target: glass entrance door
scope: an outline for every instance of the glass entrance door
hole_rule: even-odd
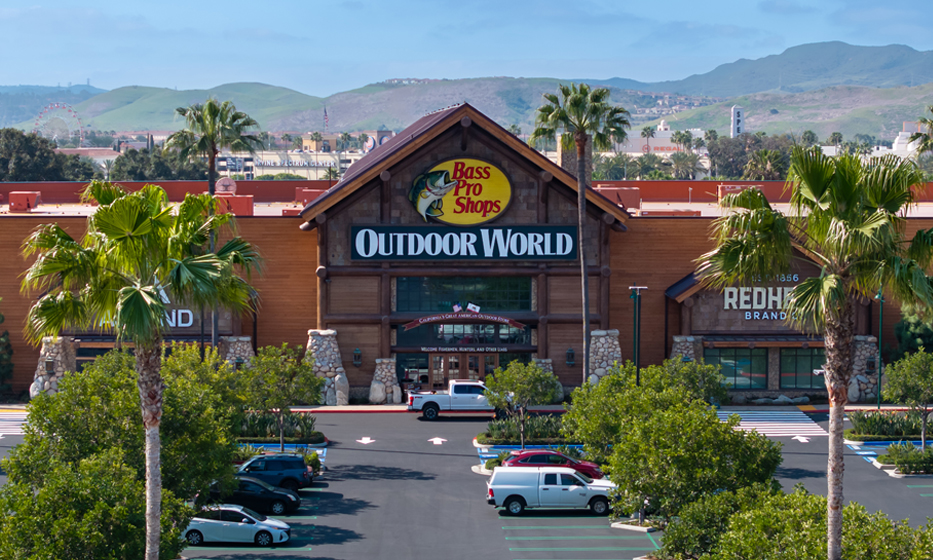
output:
[[[430,354],[432,390],[439,390],[446,389],[449,380],[456,379],[484,380],[486,376],[494,372],[499,365],[499,355],[495,353],[449,353],[441,354]]]

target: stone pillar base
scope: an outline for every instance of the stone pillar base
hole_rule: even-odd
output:
[[[670,358],[673,359],[679,356],[682,358],[688,358],[695,361],[700,361],[703,357],[703,336],[674,336],[672,345]]]
[[[220,357],[231,365],[235,365],[238,359],[244,363],[248,363],[254,355],[251,337],[247,336],[223,336],[219,338],[219,353]]]
[[[337,331],[331,329],[325,330],[317,330],[313,329],[308,331],[308,341],[306,349],[306,359],[313,358],[314,362],[313,369],[316,376],[325,378],[325,384],[322,390],[322,401],[327,405],[347,405],[349,396],[349,386],[345,371],[343,367],[337,337]],[[345,390],[340,391],[340,397],[338,400],[338,387]]]
[[[553,361],[552,359],[539,359],[535,358],[533,361],[535,365],[539,367],[543,370],[553,375],[554,374]],[[559,391],[553,402],[558,403],[562,402],[564,398],[564,390],[563,385],[559,383]]]
[[[369,402],[372,404],[401,404],[403,396],[401,388],[398,382],[396,370],[396,358],[380,358],[375,360],[376,366],[372,383],[370,387]]]
[[[44,337],[33,382],[29,391],[31,399],[42,393],[53,394],[57,393],[60,379],[65,376],[67,372],[73,372],[76,368],[76,351],[74,337]],[[47,359],[52,359],[50,371],[46,364]]]
[[[622,356],[618,338],[620,332],[616,329],[610,330],[597,330],[591,331],[590,340],[589,370],[590,372],[589,381],[596,384],[603,377],[609,373],[609,369],[617,363],[621,362]]]

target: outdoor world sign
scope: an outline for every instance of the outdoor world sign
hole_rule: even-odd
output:
[[[467,158],[459,158],[442,162],[414,179],[408,198],[413,206],[426,222],[430,219],[450,225],[465,226],[477,225],[491,221],[501,215],[506,209],[511,199],[511,185],[505,174],[497,167],[484,161]]]
[[[351,243],[352,259],[358,261],[401,260],[577,260],[576,228],[572,226],[514,226],[463,228],[426,227],[422,226],[351,226]]]

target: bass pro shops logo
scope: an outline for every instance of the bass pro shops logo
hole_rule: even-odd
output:
[[[493,220],[504,212],[511,200],[511,190],[509,180],[500,169],[488,163],[473,159],[456,159],[443,162],[416,178],[409,193],[409,199],[416,210],[427,223],[429,217],[446,224],[463,226],[480,224]]]

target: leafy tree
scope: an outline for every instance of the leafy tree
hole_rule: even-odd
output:
[[[622,143],[626,137],[626,129],[630,127],[629,112],[623,108],[611,105],[609,88],[592,89],[589,85],[572,83],[568,86],[559,85],[559,94],[543,94],[546,102],[536,110],[536,127],[529,142],[533,144],[539,139],[554,138],[559,134],[563,148],[568,151],[575,145],[577,158],[578,222],[578,241],[581,276],[581,310],[584,345],[582,359],[583,380],[587,380],[589,372],[590,338],[588,276],[584,247],[585,243],[586,195],[586,144],[592,136],[593,150],[608,150],[612,142]]]
[[[118,560],[143,557],[146,546],[146,507],[144,485],[133,468],[124,464],[120,448],[110,448],[72,463],[53,458],[44,468],[44,477],[35,483],[26,482],[11,474],[9,481],[0,491],[0,560],[27,558],[41,560],[75,559]],[[165,492],[161,514],[164,531],[161,535],[159,559],[169,560],[178,556],[185,546],[180,534],[191,518],[191,510],[184,506],[183,500]]]
[[[695,400],[656,410],[640,421],[630,423],[611,457],[609,479],[618,485],[618,503],[622,511],[639,511],[648,503],[667,522],[686,505],[712,493],[725,490],[731,491],[757,483],[769,483],[781,461],[781,445],[756,432],[737,430],[740,419],[736,414],[724,423],[703,401]]]
[[[54,151],[54,144],[42,137],[32,133],[27,134],[17,129],[5,128],[0,130],[0,181],[7,182],[62,181],[83,181],[90,180],[96,172],[96,166],[87,158],[82,158],[76,155],[68,156]]]
[[[724,197],[721,203],[724,215],[713,223],[713,239],[717,247],[699,258],[698,275],[716,288],[788,272],[795,244],[811,255],[821,266],[821,274],[804,280],[790,291],[785,303],[789,321],[796,329],[823,334],[826,345],[826,383],[831,403],[828,476],[829,560],[839,560],[842,554],[841,543],[843,491],[843,416],[851,373],[857,302],[874,296],[879,285],[898,300],[933,305],[933,289],[924,271],[933,263],[933,231],[918,231],[910,241],[906,238],[905,215],[914,200],[913,187],[924,179],[912,162],[889,156],[864,162],[854,156],[826,157],[819,148],[795,148],[789,178],[792,188],[789,214],[773,209],[761,191],[755,188]]]
[[[187,107],[178,107],[175,112],[185,119],[185,128],[174,133],[166,139],[164,150],[177,150],[182,158],[186,159],[195,155],[208,158],[208,192],[211,197],[215,195],[216,171],[216,158],[223,149],[239,152],[255,153],[256,149],[261,147],[261,141],[253,132],[258,131],[258,123],[245,113],[236,110],[235,105],[229,101],[219,102],[214,98],[208,98],[204,104],[194,104]],[[211,341],[215,348],[218,344],[219,317],[216,307],[212,307]],[[215,250],[215,233],[212,229],[209,233],[209,250],[212,254]],[[214,213],[214,204],[207,207],[210,213]]]
[[[9,391],[11,387],[9,382],[12,378],[13,370],[13,361],[12,363],[13,350],[8,331],[4,330],[0,334],[0,393]],[[0,311],[0,325],[5,321],[4,315]]]
[[[313,357],[304,355],[302,347],[290,347],[284,342],[281,347],[269,346],[260,348],[257,356],[251,359],[249,366],[240,371],[245,378],[250,406],[255,409],[274,413],[278,419],[280,446],[280,451],[284,453],[284,419],[289,407],[302,404],[318,404],[324,379],[315,375],[313,369]]]
[[[839,145],[843,143],[843,135],[839,132],[832,132],[827,140],[830,146],[831,145],[838,147]]]
[[[914,133],[909,137],[910,142],[919,142],[917,150],[917,155],[929,152],[933,152],[933,118],[929,118],[924,116],[918,119],[918,124],[923,130]],[[929,105],[928,110],[933,117],[933,105]]]
[[[240,270],[250,271],[259,265],[259,255],[251,245],[240,237],[233,237],[216,253],[199,254],[209,234],[233,223],[229,214],[207,216],[215,201],[210,195],[188,195],[178,207],[171,206],[164,190],[152,184],[132,194],[111,183],[92,182],[83,194],[85,199],[95,201],[100,207],[88,218],[86,236],[80,243],[56,224],[41,224],[24,242],[24,256],[38,255],[24,276],[23,289],[43,293],[28,312],[26,330],[30,342],[37,343],[44,336],[56,336],[67,328],[85,328],[101,324],[116,334],[117,340],[134,342],[137,379],[146,446],[147,541],[146,560],[159,558],[159,517],[162,481],[160,470],[160,432],[164,386],[161,369],[165,306],[159,292],[170,289],[176,302],[199,306],[218,304],[237,312],[250,306],[252,287],[238,274]]]
[[[894,325],[894,333],[897,340],[897,347],[893,351],[888,361],[896,361],[923,348],[933,348],[933,324],[931,324],[931,318],[923,307],[904,304],[901,307],[901,320]]]
[[[130,149],[116,157],[112,163],[109,172],[109,177],[113,180],[121,181],[125,180],[142,181],[184,180],[203,180],[207,178],[207,165],[199,159],[192,159],[182,156],[177,152],[165,153],[160,150],[149,150],[145,148],[141,150]]]
[[[745,166],[742,178],[749,180],[780,180],[784,178],[787,166],[783,156],[778,150],[757,150],[752,154]]]
[[[826,497],[807,494],[803,489],[797,489],[793,494],[780,493],[765,497],[756,507],[736,513],[730,520],[728,530],[722,535],[709,560],[743,560],[751,558],[774,560],[818,560],[826,557],[829,551],[825,539],[827,519]],[[915,530],[905,523],[894,522],[881,512],[869,514],[861,504],[851,503],[844,507],[842,541],[846,545],[839,556],[846,560],[888,560],[892,559],[917,560],[929,558],[930,545],[933,541],[933,533],[930,526]]]
[[[525,435],[525,421],[529,407],[552,403],[559,393],[559,381],[553,374],[532,363],[524,364],[518,361],[513,361],[504,369],[500,367],[486,378],[486,394],[489,404],[496,409],[505,411],[511,416],[517,415],[519,419],[521,448],[524,449]]]
[[[731,517],[738,512],[756,508],[768,496],[778,493],[777,484],[755,484],[732,491],[717,492],[703,497],[682,507],[678,517],[665,528],[663,543],[656,555],[663,560],[696,560],[709,557],[717,548],[721,535],[727,531]]]
[[[817,144],[819,141],[817,134],[811,130],[807,130],[802,133],[801,138],[802,143],[805,147],[809,147]]]
[[[887,367],[885,371],[887,382],[883,390],[884,397],[891,401],[905,404],[911,409],[919,414],[921,422],[921,451],[926,451],[926,430],[930,414],[933,410],[933,354],[927,353],[922,346],[917,352],[908,355]]]

